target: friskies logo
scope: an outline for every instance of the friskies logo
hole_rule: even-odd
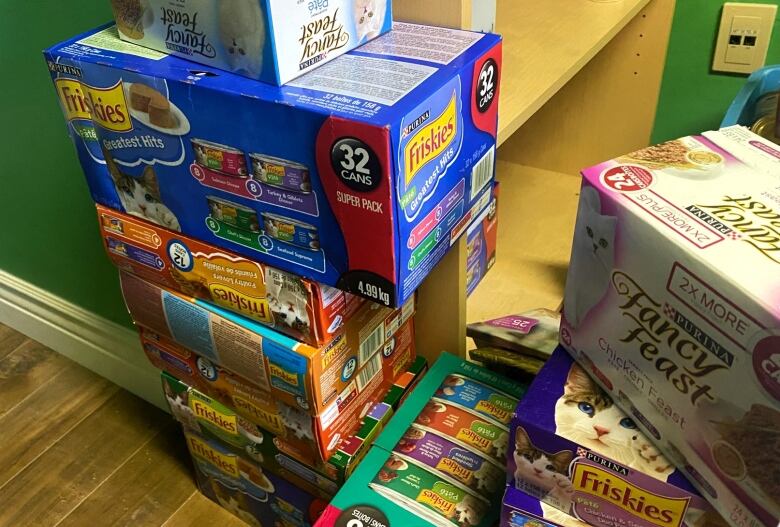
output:
[[[676,498],[654,494],[623,479],[608,471],[590,465],[577,463],[574,468],[572,479],[574,490],[604,500],[652,525],[660,527],[678,527],[682,525],[689,502],[689,498]]]
[[[124,132],[132,130],[133,126],[128,111],[121,79],[113,86],[106,88],[93,87],[73,79],[63,78],[57,78],[55,83],[62,107],[68,121],[79,119],[90,120],[106,129],[117,132]]]
[[[453,142],[458,132],[458,118],[457,95],[454,91],[450,101],[441,114],[419,130],[407,143],[404,150],[405,164],[405,180],[407,187],[423,166],[435,159]]]

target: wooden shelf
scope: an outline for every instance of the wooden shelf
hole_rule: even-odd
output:
[[[562,301],[575,218],[581,177],[532,168],[503,161],[499,158],[496,172],[501,185],[499,200],[499,230],[496,262],[467,302],[467,322],[475,322],[540,307],[557,309]]]
[[[499,115],[499,144],[505,141],[538,110],[618,33],[650,0],[618,0],[613,2],[592,0],[497,0],[497,23],[496,32],[503,35],[503,77],[501,84]]]

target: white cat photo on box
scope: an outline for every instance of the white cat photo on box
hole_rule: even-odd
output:
[[[617,222],[617,217],[602,214],[601,200],[598,192],[591,187],[583,187],[580,197],[575,227],[574,244],[565,288],[564,305],[564,315],[571,326],[576,328],[584,319],[588,313],[604,296],[609,286],[610,277],[614,264],[614,245]]]

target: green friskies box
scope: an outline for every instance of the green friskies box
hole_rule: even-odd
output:
[[[444,352],[386,427],[364,459],[318,520],[316,527],[354,526],[359,527],[378,527],[432,525],[442,527],[487,527],[496,522],[503,488],[504,468],[511,416],[527,387]]]

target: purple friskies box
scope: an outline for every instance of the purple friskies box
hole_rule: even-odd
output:
[[[587,524],[517,489],[512,486],[507,486],[503,499],[501,512],[500,527],[588,527]]]
[[[491,458],[465,446],[454,439],[425,429],[413,423],[394,448],[394,452],[398,457],[405,458],[434,469],[461,484],[480,495],[489,498],[497,493],[504,483],[505,476],[503,467]]]
[[[584,369],[573,361],[564,349],[559,347],[542,369],[517,407],[512,420],[510,452],[508,459],[508,484],[595,527],[698,527],[723,523],[719,516],[672,464],[656,448],[638,428],[634,420],[619,409],[605,391],[591,379]]]

